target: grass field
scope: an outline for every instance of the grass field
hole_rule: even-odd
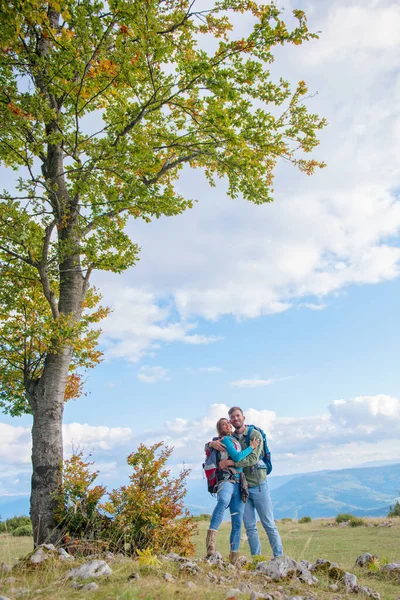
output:
[[[285,554],[298,560],[303,558],[312,561],[319,557],[327,558],[340,564],[343,568],[356,574],[360,584],[368,586],[381,593],[381,600],[395,600],[400,597],[400,577],[396,580],[354,567],[355,558],[363,552],[369,552],[392,562],[400,562],[400,518],[392,519],[393,527],[379,527],[383,519],[368,520],[371,526],[354,528],[333,526],[325,526],[330,520],[318,520],[305,524],[294,522],[278,523],[284,546]],[[220,585],[212,584],[205,575],[194,577],[175,572],[177,568],[174,563],[162,563],[160,567],[153,569],[140,567],[135,561],[126,559],[112,564],[113,574],[110,580],[99,582],[100,590],[90,593],[90,598],[96,599],[147,600],[182,598],[205,600],[224,600],[227,589]],[[84,598],[88,594],[72,589],[62,576],[71,566],[63,564],[59,565],[50,562],[31,572],[12,572],[17,581],[7,581],[7,575],[0,576],[0,593],[10,598],[16,597],[17,588],[27,588],[32,591],[24,597],[47,600],[53,599]],[[17,538],[0,534],[0,562],[11,564],[32,550],[32,538]],[[224,523],[218,535],[218,548],[225,557],[229,553],[229,523]],[[334,600],[339,594],[327,591],[327,582],[322,580],[312,591],[319,600]],[[204,555],[207,522],[200,522],[199,532],[195,539],[198,558]],[[288,595],[309,595],[309,588],[292,582],[283,584]],[[269,546],[264,531],[260,531],[263,551],[267,559],[271,558]],[[254,581],[254,574],[241,571],[240,579],[232,582],[231,587],[236,587],[239,581]],[[168,585],[162,578],[166,570],[176,576],[178,582]],[[133,583],[127,579],[133,571],[140,572],[141,579]],[[249,557],[247,541],[242,541],[241,553]],[[185,585],[188,580],[196,582],[198,588],[190,589]],[[355,596],[341,593],[339,597],[348,600],[354,600]],[[247,600],[248,595],[244,594],[242,598]]]

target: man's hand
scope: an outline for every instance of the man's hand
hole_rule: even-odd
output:
[[[222,452],[226,451],[226,447],[218,440],[213,441],[209,442],[209,446],[214,449],[218,451]]]
[[[230,466],[234,466],[235,464],[233,460],[230,459],[220,460],[218,467],[223,470],[224,469]]]

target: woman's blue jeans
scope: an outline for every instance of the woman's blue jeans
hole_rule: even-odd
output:
[[[210,525],[210,529],[217,531],[223,520],[225,511],[229,506],[231,517],[230,549],[233,553],[239,550],[241,534],[241,528],[243,517],[244,507],[244,503],[242,502],[239,483],[233,483],[229,481],[225,481],[221,485],[217,495],[217,504],[212,514]]]

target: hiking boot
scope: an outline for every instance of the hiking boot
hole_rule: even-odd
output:
[[[238,566],[239,552],[237,552],[231,551],[229,555],[229,561],[232,565],[237,566]]]
[[[216,553],[216,539],[217,531],[215,530],[209,529],[207,530],[206,545],[206,557],[210,557]]]

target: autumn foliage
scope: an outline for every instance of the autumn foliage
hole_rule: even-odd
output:
[[[82,452],[77,453],[64,463],[62,488],[57,497],[56,519],[63,534],[64,541],[71,550],[88,548],[101,547],[135,556],[146,550],[156,554],[172,551],[188,556],[194,552],[194,547],[191,541],[192,534],[196,531],[196,524],[193,518],[188,515],[183,506],[183,499],[186,493],[185,482],[190,470],[184,468],[177,477],[172,477],[166,464],[174,448],[164,446],[163,441],[148,447],[141,443],[138,449],[127,457],[127,463],[132,469],[129,484],[107,493],[105,486],[95,485],[99,472],[90,470],[94,463],[84,460]]]

